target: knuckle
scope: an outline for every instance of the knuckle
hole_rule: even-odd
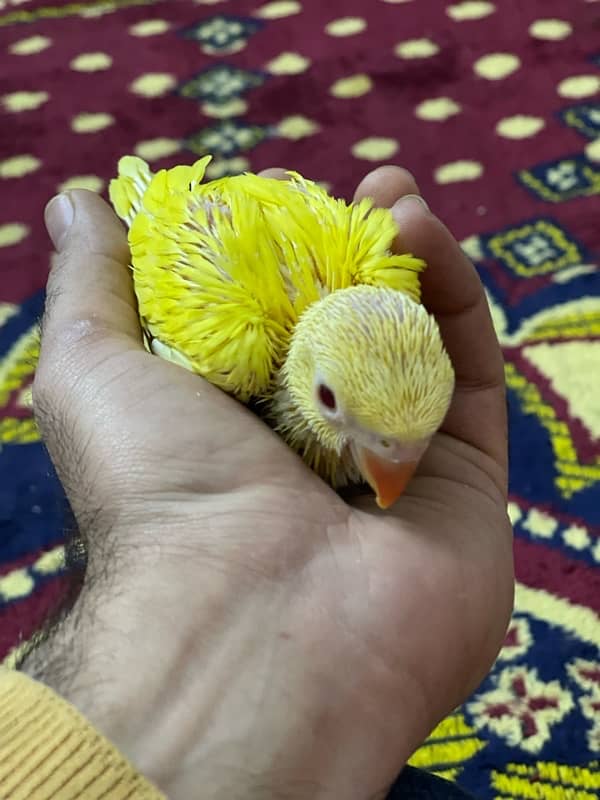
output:
[[[64,292],[60,286],[55,282],[49,280],[45,296],[44,312],[43,319],[45,320],[52,317],[55,309],[61,297],[63,296]]]
[[[110,332],[101,315],[93,310],[92,300],[86,296],[82,290],[74,291],[72,287],[67,286],[65,271],[73,271],[73,257],[67,252],[54,256],[46,288],[45,305],[41,326],[42,334],[42,347],[51,353],[53,359],[59,354],[75,350],[88,343],[92,344],[103,340]]]
[[[50,347],[60,352],[77,348],[88,343],[92,344],[103,341],[111,333],[99,314],[83,311],[77,313],[77,309],[70,309],[68,301],[59,293],[50,297],[50,310],[47,303],[46,311],[42,327],[42,346]]]
[[[101,341],[104,333],[90,320],[74,320],[45,326],[42,334],[39,360],[35,371],[32,389],[32,406],[34,416],[44,438],[56,439],[66,435],[64,431],[75,426],[74,420],[81,406],[81,395],[84,385],[93,372],[99,357],[91,352],[91,343]]]
[[[66,420],[76,414],[78,387],[93,366],[93,361],[90,357],[89,348],[81,346],[82,340],[93,336],[90,324],[85,320],[76,320],[68,323],[62,321],[43,324],[39,358],[33,381],[32,392],[33,413],[42,433],[54,436],[54,431],[65,426]]]
[[[43,319],[40,346],[40,354],[34,384],[46,394],[54,388],[59,388],[64,393],[72,392],[73,384],[77,383],[92,370],[99,359],[103,344],[109,337],[110,333],[100,319],[93,315],[83,316],[70,316],[66,314],[54,314]]]

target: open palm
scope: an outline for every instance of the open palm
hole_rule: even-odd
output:
[[[409,488],[391,512],[380,512],[369,495],[344,500],[321,482],[256,416],[194,375],[143,351],[122,227],[104,203],[86,192],[74,192],[75,222],[51,274],[40,364],[34,390],[34,406],[45,438],[89,546],[89,571],[78,608],[59,635],[72,639],[81,667],[67,681],[59,669],[53,681],[172,797],[192,797],[199,784],[216,786],[225,771],[233,783],[240,767],[245,784],[298,786],[297,796],[367,798],[389,785],[412,751],[437,722],[473,690],[489,668],[501,644],[512,605],[512,551],[506,509],[506,431],[502,360],[478,277],[445,227],[417,201],[398,199],[418,191],[408,172],[390,166],[371,173],[356,191],[394,209],[402,234],[401,246],[429,262],[424,279],[424,303],[437,317],[458,378],[455,398],[442,432],[438,433]],[[81,632],[87,615],[93,633]],[[57,644],[47,643],[47,662]]]

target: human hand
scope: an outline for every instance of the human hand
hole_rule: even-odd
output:
[[[501,647],[512,605],[512,546],[506,510],[506,428],[502,360],[478,276],[445,227],[416,200],[398,198],[419,191],[406,171],[391,167],[376,170],[361,183],[356,196],[372,195],[380,206],[392,206],[402,232],[402,246],[429,262],[423,281],[424,303],[437,317],[456,372],[457,386],[451,410],[406,492],[391,512],[380,512],[370,496],[349,505],[326,486],[254,415],[195,375],[146,353],[141,343],[125,232],[106,204],[90,193],[73,190],[74,220],[62,238],[51,209],[48,223],[58,251],[50,276],[39,366],[34,386],[34,409],[43,435],[88,546],[88,566],[82,592],[71,614],[27,662],[25,667],[79,707],[171,799],[201,797],[370,798],[385,791],[421,740],[478,685]]]

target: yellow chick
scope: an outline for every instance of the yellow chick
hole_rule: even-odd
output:
[[[210,156],[190,166],[180,166],[153,174],[143,160],[131,156],[120,159],[118,177],[110,183],[110,202],[128,226],[134,285],[149,350],[198,374],[244,403],[255,401],[267,421],[316,473],[336,489],[365,481],[371,485],[381,508],[390,507],[404,490],[430,440],[443,421],[453,393],[454,373],[435,321],[420,303],[420,274],[426,263],[410,254],[393,254],[391,247],[399,230],[389,209],[376,209],[368,198],[352,205],[331,197],[321,187],[291,171],[287,182],[248,174],[202,183]]]

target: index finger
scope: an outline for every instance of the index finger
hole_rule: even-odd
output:
[[[505,474],[507,467],[507,427],[503,357],[493,326],[483,286],[476,270],[450,232],[419,200],[413,197],[401,198],[400,194],[391,209],[400,231],[397,247],[402,251],[411,253],[425,260],[428,266],[422,276],[422,299],[425,306],[437,319],[445,345],[453,364],[456,376],[456,387],[452,403],[442,428],[444,432],[475,447],[495,460]],[[387,188],[370,192],[377,205],[379,192],[389,198],[391,189]],[[356,198],[364,195],[360,186]]]
[[[505,469],[507,461],[506,408],[503,357],[494,329],[483,286],[476,270],[447,228],[419,203],[412,200],[398,201],[392,210],[399,226],[402,249],[413,253],[424,259],[428,265],[422,277],[422,299],[424,304],[436,318],[456,375],[456,390],[443,430],[453,436],[475,446],[492,457]]]

